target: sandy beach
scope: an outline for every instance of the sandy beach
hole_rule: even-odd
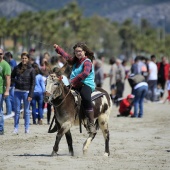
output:
[[[68,170],[85,170],[89,169],[94,170],[145,170],[166,170],[170,169],[170,105],[168,102],[164,104],[148,102],[149,103],[144,103],[144,118],[117,117],[118,109],[115,105],[113,107],[109,122],[110,138],[110,157],[104,157],[104,139],[100,130],[98,132],[90,146],[87,154],[83,155],[82,149],[84,141],[86,140],[87,136],[86,130],[83,127],[83,133],[79,133],[79,127],[75,126],[71,128],[75,156],[73,157],[69,156],[68,148],[65,137],[62,138],[59,149],[58,156],[50,157],[55,140],[56,133],[52,134],[47,133],[49,125],[46,122],[46,118],[43,119],[44,125],[31,125],[29,134],[24,134],[24,121],[21,117],[20,121],[19,134],[17,135],[13,134],[13,118],[5,120],[5,134],[0,137],[0,170],[51,170],[55,169]],[[128,82],[126,82],[124,97],[131,92]],[[103,88],[109,92],[109,79],[105,79]],[[110,66],[106,65],[104,67],[105,72],[108,72]],[[30,122],[32,123],[32,118]]]

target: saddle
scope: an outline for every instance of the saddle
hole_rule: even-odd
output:
[[[93,101],[102,96],[106,94],[97,90],[96,89],[93,93],[92,91],[91,98],[92,102]],[[75,99],[75,103],[77,103],[80,98],[78,97],[80,96],[79,92],[75,90],[71,90],[71,92],[73,95]]]
[[[71,93],[73,94],[75,101],[76,105],[80,110],[81,102],[81,97],[78,91],[74,90],[71,90]],[[93,93],[92,91],[91,97],[91,101],[93,101],[102,96],[106,94],[97,90],[96,89]],[[79,110],[78,111],[79,113]]]
[[[83,111],[84,110],[82,105],[81,104],[81,97],[78,91],[74,90],[71,90],[72,95],[73,94],[76,106],[77,114],[76,113],[75,118],[76,119],[78,115],[79,117],[79,121],[80,133],[82,133],[82,129],[81,124],[82,126],[82,121],[85,117]],[[102,96],[106,94],[97,90],[93,91],[95,92],[92,92],[91,96],[91,100],[93,101],[97,99],[98,98],[102,97]],[[55,122],[55,127],[54,125],[53,129],[51,129],[55,118],[55,116],[54,116],[50,125],[49,130],[48,128],[48,133],[53,133],[57,131],[58,129],[58,124],[59,123]],[[84,125],[85,127],[85,123],[83,123]]]

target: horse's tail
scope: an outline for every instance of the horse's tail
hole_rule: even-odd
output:
[[[96,119],[95,124],[96,131],[97,130],[99,130],[99,124],[98,119]]]

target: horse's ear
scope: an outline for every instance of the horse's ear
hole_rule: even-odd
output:
[[[63,68],[62,66],[60,70],[64,73],[68,64],[67,61],[63,66]]]
[[[49,70],[52,70],[52,68],[50,64],[46,61],[44,63],[46,68]]]
[[[66,62],[61,69],[60,67],[60,71],[62,72],[63,75],[65,72],[66,68],[68,64]]]
[[[68,63],[67,62],[62,66],[64,67],[60,68],[61,73],[67,77],[69,78],[71,73],[71,69]]]

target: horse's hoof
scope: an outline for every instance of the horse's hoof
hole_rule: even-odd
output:
[[[83,155],[86,155],[87,153],[87,149],[83,149]]]
[[[70,152],[70,156],[74,156],[74,152]]]
[[[109,157],[109,153],[106,153],[105,151],[104,156]]]
[[[52,150],[51,156],[57,156],[57,152],[53,151]]]

